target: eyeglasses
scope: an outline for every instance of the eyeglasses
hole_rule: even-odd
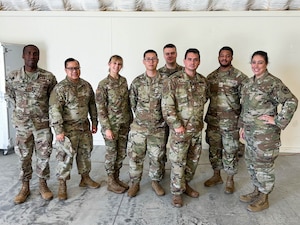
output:
[[[157,61],[159,59],[155,58],[145,58],[143,59],[147,62],[153,61]]]
[[[80,70],[80,67],[67,67],[66,69],[71,71],[75,71]]]

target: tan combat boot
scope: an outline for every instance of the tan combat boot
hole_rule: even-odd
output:
[[[99,188],[101,185],[100,184],[96,182],[91,179],[88,173],[84,173],[86,174],[82,174],[82,178],[79,185],[81,187],[97,188]]]
[[[158,196],[162,196],[165,195],[165,192],[161,185],[160,185],[158,181],[153,180],[152,183],[152,187],[155,192]]]
[[[127,193],[129,197],[135,197],[137,194],[140,188],[140,186],[139,182],[135,183],[132,183],[132,184],[129,189]]]
[[[21,189],[16,197],[15,196],[14,203],[16,204],[20,204],[25,202],[27,198],[30,194],[29,181],[24,181],[23,180]]]
[[[232,194],[234,191],[234,184],[233,175],[228,175],[227,178],[225,189],[225,193],[230,194]]]
[[[41,178],[39,180],[39,190],[41,195],[43,199],[47,200],[51,200],[53,198],[53,194],[49,188],[48,187],[45,179]]]
[[[248,205],[247,210],[253,212],[258,212],[263,210],[269,208],[268,195],[269,194],[265,194],[260,192],[256,199],[250,204]]]
[[[66,200],[67,198],[67,190],[66,181],[62,179],[59,179],[59,184],[58,195],[58,199],[61,200]]]
[[[258,189],[259,188],[255,187],[254,191],[250,193],[243,195],[242,195],[239,197],[240,201],[247,203],[252,202],[258,197],[259,193]]]
[[[172,203],[175,207],[179,208],[183,206],[183,202],[182,197],[181,195],[173,195],[172,199]]]
[[[119,179],[119,170],[117,170],[114,175],[115,177],[115,181],[122,187],[126,189],[124,190],[128,190],[129,189],[129,185]]]
[[[205,182],[204,184],[206,187],[210,187],[214,186],[218,184],[222,184],[223,182],[222,178],[220,174],[220,170],[214,170],[214,174],[211,178],[206,181]]]
[[[188,182],[186,182],[186,189],[184,193],[193,198],[198,198],[199,196],[199,192],[198,192],[190,187],[188,184]]]
[[[107,190],[111,191],[118,194],[124,193],[126,190],[126,189],[118,184],[115,179],[113,174],[111,174],[108,176],[107,185]]]

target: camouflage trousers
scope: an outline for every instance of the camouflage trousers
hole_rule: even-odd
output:
[[[245,127],[245,137],[246,143],[245,160],[249,174],[250,174],[252,182],[254,186],[258,187],[259,191],[263,193],[268,194],[273,190],[275,182],[275,171],[274,160],[278,157],[279,153],[279,148],[281,144],[280,139],[280,129],[272,125],[264,125],[267,127],[263,129],[259,129],[251,126]],[[270,129],[270,126],[273,126],[273,129]]]
[[[41,129],[36,131],[32,123],[28,123],[27,125],[20,126],[16,126],[16,140],[15,153],[19,156],[20,166],[20,176],[19,176],[22,181],[29,181],[32,177],[33,170],[32,167],[32,159],[33,153],[35,150],[36,158],[36,172],[39,178],[50,179],[50,173],[49,162],[52,151],[52,145],[53,135],[50,128]]]
[[[58,162],[56,170],[56,174],[58,179],[69,180],[70,178],[71,171],[73,164],[73,159],[76,154],[76,160],[78,172],[80,174],[89,173],[91,170],[91,154],[93,147],[93,138],[90,130],[85,131],[74,131],[67,133],[65,133],[65,137],[64,141],[55,143],[56,153],[56,158]]]
[[[146,129],[139,129],[132,126],[129,133],[127,149],[127,154],[129,158],[129,175],[132,182],[140,182],[142,177],[143,169],[143,165],[145,158],[146,154],[148,154],[149,160],[149,175],[151,180],[155,180],[160,181],[163,175],[163,160],[165,145],[165,128],[158,128],[154,131],[150,131]]]
[[[121,167],[126,156],[126,150],[128,138],[129,127],[127,126],[122,126],[117,130],[113,130],[113,133],[115,137],[114,140],[111,140],[104,138],[105,140],[106,151],[105,158],[105,168],[108,175],[118,173]],[[105,134],[103,134],[103,137],[105,137]]]
[[[171,193],[177,195],[181,194],[185,191],[186,187],[186,182],[191,181],[194,175],[200,158],[202,147],[202,132],[200,131],[196,133],[186,133],[182,135],[176,134],[174,130],[170,130],[170,146],[169,159],[171,163],[171,184],[170,182]]]
[[[208,126],[206,130],[206,140],[209,145],[209,159],[213,169],[216,170],[220,170],[224,168],[224,171],[229,175],[233,175],[237,173],[237,165],[238,163],[237,154],[239,147],[239,130],[222,130],[217,127],[212,126]]]

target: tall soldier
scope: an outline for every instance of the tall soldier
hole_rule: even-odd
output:
[[[175,45],[170,43],[171,44],[166,44],[163,49],[163,54],[165,61],[165,65],[162,67],[158,69],[159,73],[162,75],[168,76],[169,77],[173,74],[177,72],[182,70],[183,68],[181,65],[177,64],[177,50]],[[164,152],[163,161],[162,163],[164,164],[163,169],[163,175],[165,172],[165,162],[167,162],[167,158],[166,153],[167,155],[167,149],[165,149]],[[167,144],[169,136],[169,128],[166,124],[165,146],[167,146]]]
[[[39,56],[40,54],[38,47],[30,44],[23,47],[23,53],[24,65],[21,69],[13,71],[8,75],[6,82],[6,92],[10,101],[13,103],[14,107],[12,121],[16,129],[16,141],[15,152],[20,158],[20,165],[21,169],[20,176],[20,180],[22,180],[22,188],[14,200],[15,204],[19,204],[25,202],[30,193],[30,187],[29,182],[32,177],[32,157],[34,150],[36,155],[36,172],[39,178],[39,188],[40,193],[45,200],[49,200],[53,198],[53,194],[49,189],[47,185],[46,180],[50,178],[50,173],[49,162],[52,149],[52,143],[53,137],[49,125],[49,115],[48,111],[49,107],[49,100],[50,94],[57,82],[55,77],[52,73],[38,67]]]
[[[73,159],[76,154],[76,160],[78,172],[82,177],[79,187],[99,188],[100,184],[92,180],[89,175],[91,168],[91,152],[93,148],[93,140],[92,134],[97,133],[97,114],[94,91],[88,82],[80,78],[80,63],[75,59],[69,58],[65,60],[65,71],[67,75],[65,79],[58,83],[52,91],[50,99],[50,121],[51,125],[54,129],[56,136],[56,158],[58,162],[57,169],[57,176],[59,181],[58,200],[67,200],[67,191],[66,180],[70,180],[70,175],[73,163]],[[90,114],[91,126],[88,116]]]
[[[186,51],[184,61],[185,69],[174,74],[165,82],[162,103],[163,115],[170,128],[170,148],[169,159],[171,163],[171,193],[173,194],[172,203],[175,207],[182,207],[183,203],[182,197],[182,193],[186,193],[190,197],[196,198],[200,195],[196,190],[192,189],[188,184],[192,179],[194,175],[199,161],[202,148],[202,137],[203,121],[204,105],[207,100],[207,92],[208,88],[206,78],[200,74],[196,72],[197,69],[200,64],[200,52],[196,49],[193,48]]]
[[[241,88],[246,81],[248,77],[240,71],[232,66],[233,52],[232,48],[225,46],[220,49],[218,59],[220,67],[208,75],[207,79],[209,87],[209,97],[210,101],[207,113],[204,121],[207,122],[206,140],[209,145],[209,159],[215,174],[203,184],[208,187],[223,183],[219,170],[224,169],[227,174],[227,179],[225,187],[225,193],[234,193],[234,182],[233,178],[237,171],[237,154],[239,143],[239,129],[237,125],[241,109],[240,98],[240,94]]]
[[[157,70],[158,61],[157,54],[154,50],[146,50],[144,54],[143,64],[145,65],[146,71],[134,79],[130,87],[130,101],[135,117],[130,127],[129,138],[127,148],[127,152],[129,159],[129,173],[131,181],[131,185],[128,191],[128,196],[132,197],[136,196],[140,188],[140,183],[142,176],[144,159],[146,154],[148,154],[150,166],[149,171],[149,175],[152,181],[152,187],[158,196],[164,195],[165,191],[159,183],[163,176],[163,159],[165,147],[165,122],[162,115],[161,104],[164,80],[168,78],[160,74]]]

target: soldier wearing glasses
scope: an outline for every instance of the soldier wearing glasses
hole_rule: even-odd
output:
[[[57,169],[57,176],[59,180],[59,185],[58,196],[59,200],[63,200],[67,199],[67,193],[66,180],[70,180],[70,174],[72,167],[74,157],[76,154],[76,160],[78,172],[82,177],[79,187],[99,188],[100,184],[92,180],[89,175],[91,168],[91,152],[93,148],[92,134],[97,133],[97,114],[94,91],[88,82],[80,78],[80,66],[78,60],[71,58],[65,59],[65,71],[67,75],[65,79],[58,83],[51,94],[50,101],[50,119],[51,125],[54,129],[56,136],[56,145],[57,150],[56,157],[58,162]],[[88,115],[91,117],[89,121]]]

